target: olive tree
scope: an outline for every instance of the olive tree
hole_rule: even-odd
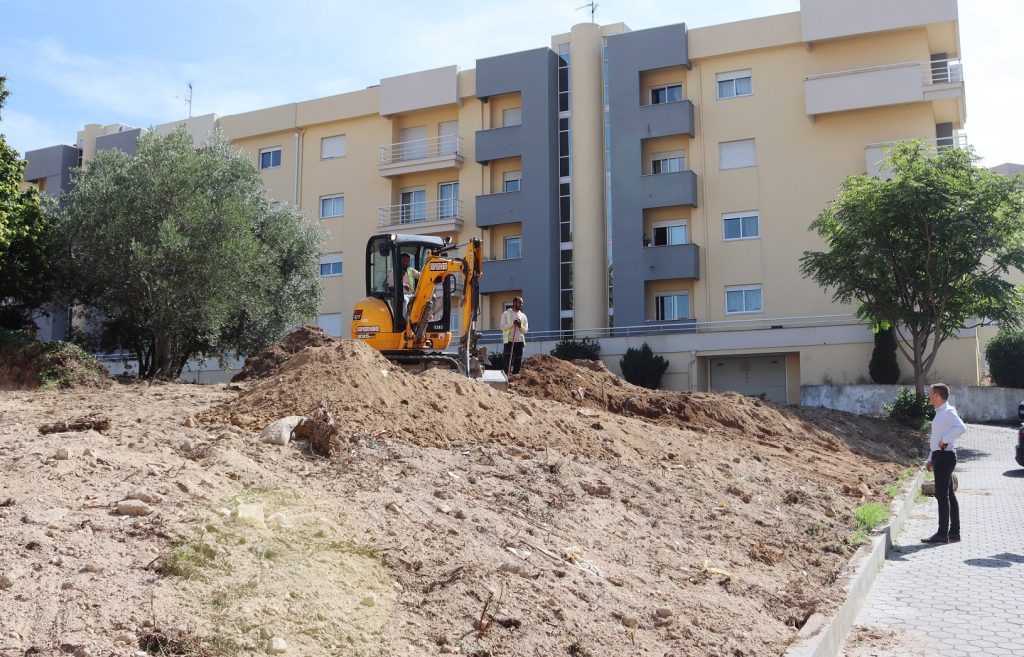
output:
[[[138,359],[140,376],[176,379],[191,357],[249,355],[280,338],[290,325],[316,316],[323,293],[316,273],[321,233],[293,207],[272,207],[255,166],[216,132],[198,149],[183,128],[163,137],[152,133],[140,137],[134,157],[117,150],[101,152],[75,176],[75,183],[55,221],[55,248],[63,293],[101,326],[106,344],[128,350]]]

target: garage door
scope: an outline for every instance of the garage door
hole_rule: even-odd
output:
[[[766,399],[779,403],[787,403],[785,355],[771,356],[716,358],[710,359],[711,379],[711,389],[716,392],[734,391],[747,395],[765,395]]]

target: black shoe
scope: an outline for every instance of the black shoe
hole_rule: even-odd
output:
[[[946,534],[938,533],[938,532],[930,537],[922,539],[922,543],[937,544],[944,544],[949,542],[949,538]]]
[[[955,533],[950,533],[947,538],[948,538],[948,542],[952,543],[953,542],[957,542],[961,541],[961,537],[959,532]]]

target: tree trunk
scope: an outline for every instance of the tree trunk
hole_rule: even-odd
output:
[[[925,396],[924,390],[927,373],[923,363],[924,359],[924,352],[927,340],[926,336],[923,336],[915,334],[913,348],[914,358],[913,362],[915,385],[915,391],[918,397]]]

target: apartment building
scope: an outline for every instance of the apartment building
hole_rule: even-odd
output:
[[[479,236],[485,246],[482,329],[493,329],[512,296],[524,295],[537,352],[567,334],[602,338],[602,355],[614,371],[625,349],[647,342],[671,361],[665,383],[674,389],[732,389],[797,403],[801,385],[866,381],[872,342],[870,330],[797,270],[802,252],[823,246],[807,228],[849,175],[877,171],[886,143],[920,137],[944,147],[963,145],[966,113],[956,0],[865,0],[859,3],[802,0],[801,11],[691,30],[683,23],[632,32],[626,25],[579,24],[542,47],[478,60],[473,71],[453,66],[388,78],[367,89],[228,116],[211,115],[183,121],[199,143],[207,130],[217,127],[253,158],[274,201],[297,205],[329,233],[319,265],[326,296],[318,321],[329,333],[348,338],[349,311],[364,292],[365,243],[378,231],[446,235],[460,242]],[[983,372],[980,332],[967,331],[943,347],[934,373],[952,383],[977,383]],[[84,161],[106,147],[133,148],[131,129],[88,125],[80,134],[76,151]]]

